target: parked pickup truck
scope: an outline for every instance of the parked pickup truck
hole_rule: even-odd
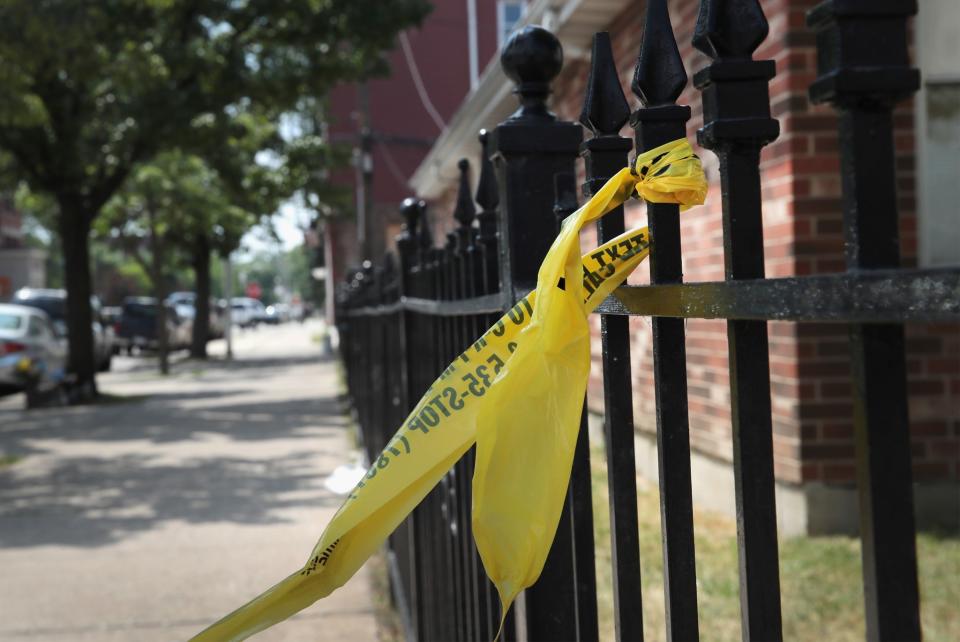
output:
[[[116,335],[129,354],[135,348],[153,350],[158,348],[156,320],[157,308],[156,299],[147,297],[129,297],[124,300],[120,317],[115,327]],[[178,314],[174,306],[166,305],[168,346],[171,351],[189,347],[191,336],[191,322]]]

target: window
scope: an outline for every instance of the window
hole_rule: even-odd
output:
[[[36,316],[30,316],[28,324],[28,336],[35,338],[45,337],[44,329],[42,319]]]
[[[498,46],[501,47],[513,32],[517,24],[524,14],[526,9],[526,2],[521,1],[501,0],[498,3]]]
[[[20,328],[22,323],[22,317],[15,314],[0,314],[0,329],[5,330],[16,330]]]
[[[956,37],[956,25],[960,24],[960,4],[955,0],[923,0],[917,20],[916,46],[923,85],[916,101],[917,164],[919,263],[929,267],[960,264],[960,156],[960,75],[956,66],[960,56],[960,42]]]

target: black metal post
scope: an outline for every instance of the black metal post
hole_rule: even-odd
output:
[[[399,300],[412,293],[412,272],[417,256],[417,233],[422,211],[422,202],[408,197],[401,204],[400,211],[405,221],[404,227],[396,239],[398,262],[398,285],[397,296]],[[397,550],[397,556],[406,555],[404,585],[406,613],[401,613],[407,637],[417,640],[419,628],[419,584],[417,580],[418,559],[416,552],[416,525],[417,515],[414,511],[399,528],[405,530],[405,551]],[[400,393],[398,418],[397,424],[411,408],[417,397],[417,391],[414,387],[414,364],[411,357],[416,340],[416,326],[412,314],[401,309],[398,313],[398,357]]]
[[[482,254],[483,270],[483,280],[482,285],[484,294],[492,294],[500,290],[498,213],[499,199],[499,189],[493,164],[490,157],[489,133],[485,130],[481,130],[478,137],[482,148],[481,170],[475,199],[482,209],[477,215],[479,228],[478,240]],[[491,322],[496,320],[491,318]]]
[[[840,113],[839,127],[847,269],[849,273],[899,267],[900,259],[892,111],[895,103],[911,96],[919,87],[919,74],[908,62],[907,19],[918,11],[916,0],[876,0],[870,4],[835,0],[819,4],[808,16],[808,22],[817,32],[819,79],[809,88],[812,101],[833,103]],[[850,325],[856,450],[867,638],[871,640],[920,640],[921,634],[912,488],[911,459],[903,325],[888,323]]]
[[[501,205],[500,236],[500,279],[504,308],[510,306],[521,296],[535,287],[538,269],[558,230],[553,214],[554,196],[554,176],[561,173],[572,174],[582,131],[578,125],[558,121],[545,107],[551,81],[560,71],[562,64],[562,48],[554,35],[539,27],[527,26],[513,35],[501,51],[501,64],[508,77],[515,82],[521,106],[517,112],[494,129],[487,144],[496,170]],[[567,524],[570,518],[568,501],[555,539],[539,581],[517,600],[525,617],[517,618],[524,630],[517,635],[532,642],[563,640],[589,640],[597,638],[596,624],[577,617],[581,607],[575,587],[577,545]]]
[[[691,480],[684,321],[677,318],[653,317],[652,323],[660,496],[664,566],[665,617],[668,638],[672,640],[694,640],[699,638]],[[687,75],[680,57],[665,0],[649,0],[642,44],[631,89],[644,106],[633,113],[631,123],[636,132],[636,149],[638,154],[685,136],[691,108],[674,104],[687,82]],[[682,279],[679,210],[678,205],[646,203],[652,241],[650,276],[652,284],[680,283]]]
[[[572,463],[569,489],[566,499],[570,533],[575,546],[574,553],[574,586],[576,593],[578,631],[585,632],[584,639],[595,639],[599,632],[595,560],[595,543],[593,529],[592,483],[588,419],[588,412],[585,399]],[[555,175],[555,203],[554,210],[558,226],[578,208],[576,179],[574,173]],[[558,530],[565,527],[562,519]]]
[[[769,32],[767,22],[757,0],[702,0],[693,44],[715,61],[695,74],[694,83],[703,93],[704,127],[697,133],[700,144],[719,155],[721,175],[726,280],[757,279],[765,277],[759,166],[760,149],[779,135],[779,123],[770,117],[768,83],[775,73],[774,61],[753,61],[750,57]],[[735,487],[738,529],[742,634],[745,640],[782,640],[776,511],[767,327],[764,321],[730,320],[728,325]]]
[[[457,531],[456,535],[461,576],[460,598],[462,611],[461,628],[462,640],[477,640],[477,591],[478,587],[475,549],[471,526],[472,504],[472,489],[471,484],[473,473],[471,450],[455,465],[457,501]],[[454,295],[456,299],[466,299],[471,297],[473,289],[473,256],[476,252],[472,245],[476,234],[473,225],[476,209],[471,192],[469,178],[470,165],[468,159],[461,159],[458,164],[460,175],[457,200],[453,215],[457,223],[455,232],[456,284]],[[461,352],[475,337],[473,320],[468,314],[452,319],[456,326],[455,354]]]
[[[478,137],[481,147],[481,167],[475,199],[482,209],[477,214],[478,228],[476,238],[477,247],[476,262],[476,278],[478,293],[486,295],[498,292],[500,288],[499,271],[499,259],[498,216],[499,193],[492,161],[489,156],[488,131],[480,130]],[[479,628],[478,639],[491,639],[495,634],[498,623],[497,614],[497,605],[498,597],[495,589],[487,577],[478,552],[474,552],[475,564],[478,570],[479,614]],[[480,315],[481,332],[496,320],[495,315]],[[513,632],[515,628],[511,610],[510,620],[504,624],[505,635]]]
[[[601,315],[604,403],[604,428],[608,478],[614,611],[616,639],[622,641],[643,640],[643,630],[636,477],[630,348],[629,317]],[[630,110],[620,84],[608,32],[594,35],[592,60],[585,100],[579,121],[595,135],[581,144],[581,155],[585,161],[586,181],[583,187],[584,196],[590,197],[614,174],[627,165],[632,140],[617,135],[629,117]],[[600,241],[605,242],[626,231],[622,205],[604,216],[597,224]]]
[[[513,35],[503,48],[500,62],[508,77],[515,82],[521,106],[510,118],[496,127],[490,135],[488,152],[495,166],[501,208],[500,233],[500,278],[505,308],[513,305],[518,298],[535,287],[538,269],[558,230],[553,215],[555,174],[573,172],[578,147],[582,139],[582,129],[573,123],[559,121],[546,107],[550,81],[558,74],[562,65],[562,49],[558,40],[548,31],[539,27],[528,26]]]

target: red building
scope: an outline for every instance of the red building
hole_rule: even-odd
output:
[[[2,195],[0,199],[0,301],[6,300],[20,287],[46,287],[46,252],[41,249],[26,247],[22,215],[15,207],[11,198]]]
[[[388,54],[391,75],[364,83],[339,86],[330,97],[328,122],[330,141],[349,144],[353,150],[353,168],[335,173],[332,180],[351,189],[353,206],[325,228],[328,301],[347,266],[358,265],[361,255],[381,256],[399,229],[398,203],[412,194],[409,181],[439,137],[455,123],[451,122],[457,109],[479,83],[480,74],[497,53],[501,41],[524,12],[526,2],[495,0],[438,1],[420,28],[409,30],[400,35],[397,48]]]

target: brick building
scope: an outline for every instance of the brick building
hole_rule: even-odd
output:
[[[817,72],[814,36],[804,21],[815,0],[761,0],[771,31],[754,58],[775,60],[777,73],[770,85],[772,116],[780,121],[781,137],[763,150],[762,165],[766,275],[772,278],[844,271],[837,119],[829,106],[813,106],[806,93]],[[769,333],[778,524],[782,533],[850,532],[858,525],[847,329],[842,325],[770,322]],[[960,6],[953,0],[925,0],[914,23],[915,61],[925,79],[922,92],[895,112],[898,187],[903,264],[930,266],[960,263],[960,192],[960,77],[948,67],[960,57],[956,26],[960,24]],[[920,524],[956,526],[960,521],[960,326],[955,324],[907,326],[910,410],[917,518]],[[686,334],[694,500],[700,505],[733,513],[732,451],[726,325],[723,321],[688,320]],[[621,0],[539,0],[529,3],[523,23],[541,24],[557,34],[565,50],[564,69],[553,85],[552,108],[559,118],[575,122],[580,114],[589,65],[590,38],[595,31],[609,30],[626,95],[643,33],[644,3]],[[431,202],[435,226],[450,228],[458,158],[478,159],[477,130],[494,126],[516,108],[511,85],[494,59],[409,182],[417,194]],[[719,180],[715,155],[699,149],[711,186],[706,205],[682,214],[684,277],[687,282],[724,279]],[[649,319],[631,317],[638,470],[655,480],[657,458]],[[688,76],[707,65],[708,59],[690,45],[699,4],[696,0],[671,0],[668,7]],[[677,103],[692,106],[687,136],[693,143],[703,118],[699,92],[690,83]],[[593,414],[603,414],[600,368],[596,362],[587,401]],[[643,225],[644,207],[636,202],[628,212],[628,224]],[[634,283],[647,282],[644,266],[630,280]],[[600,341],[594,341],[595,359],[599,363]],[[584,248],[596,241],[585,237]]]
[[[46,252],[38,248],[28,247],[25,242],[22,215],[15,207],[11,198],[7,196],[0,196],[0,301],[6,300],[20,287],[44,287],[46,283]]]
[[[330,141],[351,146],[354,167],[333,173],[332,181],[348,189],[353,195],[350,211],[328,222],[324,228],[325,260],[329,297],[348,266],[356,266],[363,253],[378,257],[391,244],[401,225],[397,204],[410,194],[408,181],[438,138],[443,134],[460,104],[477,87],[481,66],[495,57],[500,45],[523,14],[523,0],[466,0],[458,2],[438,2],[420,27],[401,33],[397,48],[387,54],[391,73],[386,77],[373,79],[363,84],[342,84],[331,93],[327,118]]]

